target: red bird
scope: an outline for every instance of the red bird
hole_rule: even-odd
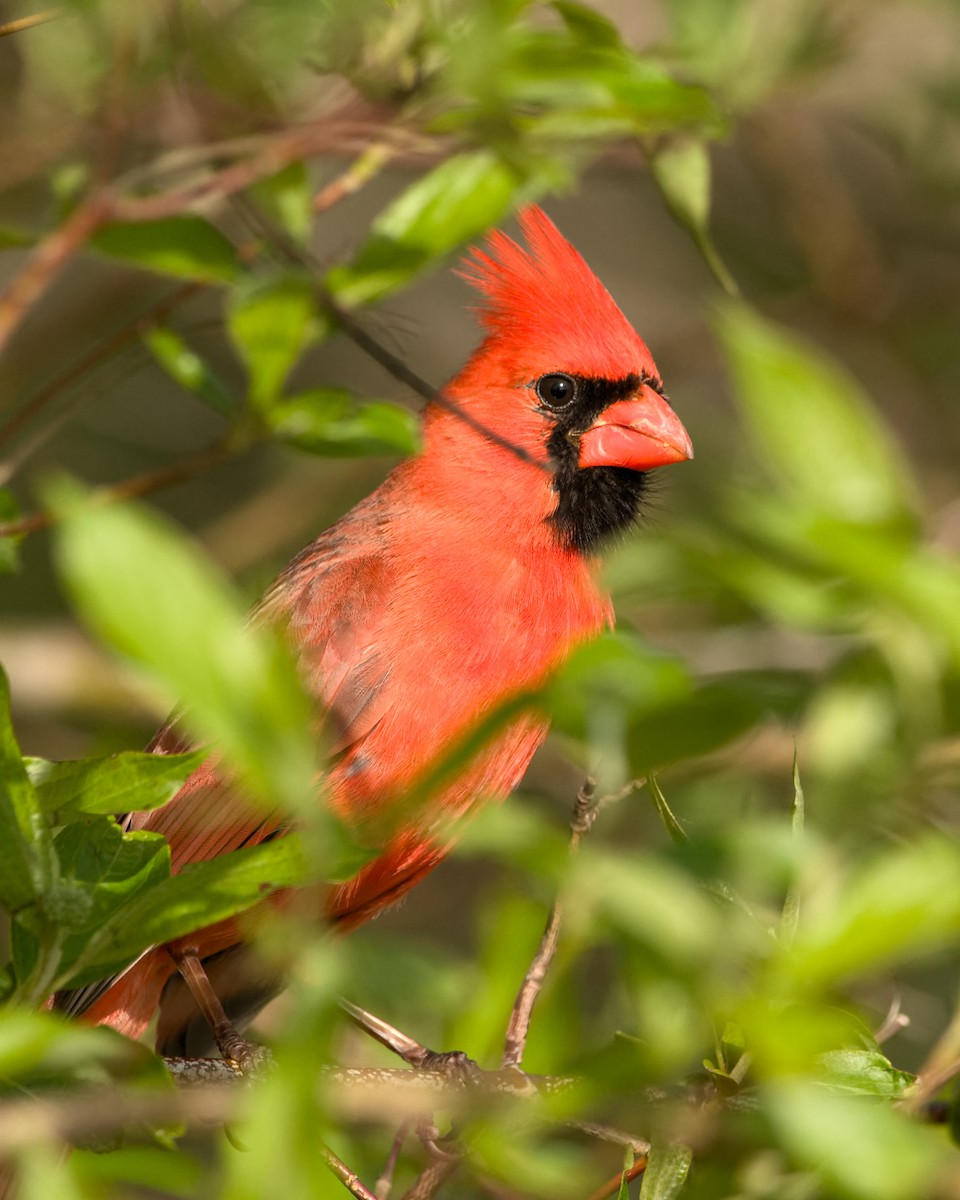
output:
[[[347,930],[396,901],[449,853],[449,820],[465,816],[482,800],[506,797],[517,785],[547,729],[539,715],[516,717],[420,806],[403,803],[413,784],[488,714],[514,695],[539,686],[576,646],[612,622],[611,603],[594,580],[595,553],[608,538],[629,527],[638,514],[650,469],[692,457],[690,438],[667,402],[651,354],[594,274],[541,210],[531,207],[519,218],[527,249],[498,232],[466,265],[464,275],[483,293],[486,339],[443,393],[452,405],[431,404],[424,415],[422,452],[398,466],[377,490],[293,559],[266,594],[260,615],[284,626],[336,747],[326,784],[333,808],[367,840],[380,828],[379,855],[348,881],[326,892],[325,918]],[[157,1049],[166,1054],[206,1052],[211,1034],[177,972],[173,953],[193,948],[234,1020],[250,1016],[279,985],[256,977],[235,921],[224,921],[169,947],[155,947],[118,977],[57,997],[57,1008],[138,1037],[160,1007]],[[171,844],[173,870],[282,833],[284,815],[250,809],[212,758],[189,778],[175,798],[160,810],[126,817],[126,829],[161,831]],[[151,743],[157,754],[185,748],[179,732],[168,726]]]

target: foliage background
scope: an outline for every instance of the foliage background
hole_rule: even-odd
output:
[[[292,127],[320,132],[286,175],[227,199],[188,206],[223,235],[116,221],[91,252],[78,242],[37,300],[0,310],[19,325],[0,358],[4,420],[174,287],[170,272],[204,283],[163,323],[184,341],[139,336],[57,388],[29,425],[0,427],[10,518],[44,504],[69,513],[60,532],[10,540],[0,647],[23,753],[55,760],[142,747],[170,703],[186,694],[227,742],[252,712],[263,733],[240,766],[293,794],[308,751],[265,712],[297,702],[279,665],[242,712],[226,701],[252,682],[203,655],[213,614],[230,628],[290,554],[377,483],[390,460],[353,454],[371,437],[403,442],[409,427],[380,408],[343,418],[341,396],[309,396],[295,413],[280,399],[332,387],[414,408],[417,400],[356,347],[315,313],[290,342],[291,380],[280,389],[274,350],[312,305],[301,264],[285,262],[251,208],[255,204],[341,298],[380,301],[362,319],[406,363],[435,384],[451,375],[476,340],[468,290],[446,267],[456,245],[537,194],[646,338],[698,451],[694,465],[664,474],[650,519],[608,562],[621,633],[578,659],[545,700],[560,730],[518,796],[401,906],[339,946],[278,932],[298,986],[263,1021],[278,1036],[281,1070],[248,1104],[243,1155],[218,1137],[60,1160],[43,1129],[13,1139],[27,1196],[126,1194],[145,1180],[180,1195],[341,1195],[316,1152],[319,1131],[371,1186],[390,1147],[385,1123],[337,1121],[315,1097],[315,1064],[328,1055],[380,1061],[340,1026],[332,1001],[341,990],[435,1048],[458,1047],[492,1067],[513,997],[561,875],[569,898],[562,951],[532,1025],[528,1069],[585,1074],[590,1086],[570,1107],[648,1139],[695,1150],[685,1194],[710,1197],[960,1195],[960,1174],[948,1140],[887,1105],[924,1064],[923,1100],[960,1060],[954,1021],[960,900],[955,846],[960,615],[957,369],[958,10],[955,3],[680,0],[642,6],[499,3],[77,3],[56,21],[0,39],[0,270],[9,282],[30,271],[31,247],[111,180],[128,200],[204,180],[210,162],[248,161]],[[584,1195],[618,1171],[618,1149],[496,1113],[470,1127],[470,1161],[445,1194]],[[0,1041],[0,1073],[12,1095],[133,1074],[144,1088],[155,1078],[99,1039],[61,1032],[27,1010],[43,991],[36,962],[21,946]],[[149,497],[240,585],[239,600],[154,527],[86,508],[51,475],[109,484],[184,461],[213,443],[222,460]],[[608,808],[569,873],[561,831],[585,770],[600,763],[604,791],[653,769],[690,839],[677,845],[644,790]],[[308,220],[306,204],[372,144],[392,149],[361,189]],[[645,1091],[695,1077],[744,1102],[651,1105]],[[43,948],[71,914],[48,903],[40,925],[13,921]],[[683,1155],[643,1182],[646,1197],[676,1194]],[[872,1038],[895,1001],[911,1022],[879,1050]],[[456,153],[474,155],[427,191],[404,192]],[[415,1146],[400,1164],[397,1195],[424,1164]],[[794,751],[805,800],[799,831]],[[219,160],[190,152],[226,142]]]

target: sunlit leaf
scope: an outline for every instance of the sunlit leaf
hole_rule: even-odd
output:
[[[369,236],[350,265],[333,269],[327,276],[327,284],[339,302],[348,306],[370,303],[398,289],[435,262],[501,219],[519,196],[524,181],[520,173],[486,149],[462,153],[446,160],[403,192],[374,222]]]
[[[119,814],[132,811],[144,811],[163,805],[173,797],[189,774],[203,761],[207,752],[202,749],[188,753],[160,755],[136,752],[121,752],[110,757],[52,762],[40,759],[26,759],[28,773],[43,808],[62,819],[62,810],[91,814]]]
[[[320,335],[321,323],[316,306],[314,285],[306,275],[290,273],[239,290],[232,295],[226,322],[229,334],[248,370],[251,403],[263,407],[278,397],[288,376],[308,345]]]
[[[284,441],[310,453],[329,456],[372,454],[411,454],[419,448],[419,422],[414,414],[393,404],[373,402],[360,402],[350,393],[340,389],[315,389],[281,401],[270,407],[266,417],[273,432]]]

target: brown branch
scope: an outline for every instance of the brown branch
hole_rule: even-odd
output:
[[[63,12],[55,10],[46,10],[0,24],[0,37],[9,36],[54,20],[61,16]]]
[[[503,1068],[519,1067],[523,1059],[533,1008],[542,988],[556,952],[562,915],[562,904],[558,897],[552,906],[538,949],[528,969],[517,996],[509,1019],[501,1062]],[[570,853],[575,854],[583,837],[591,828],[598,812],[599,802],[595,800],[596,781],[589,776],[578,792],[570,824],[571,830]]]
[[[148,196],[118,198],[113,206],[112,219],[123,222],[146,222],[177,215],[198,205],[224,199],[246,189],[263,178],[276,174],[293,163],[321,152],[343,151],[352,148],[368,151],[371,138],[375,135],[380,145],[389,136],[402,145],[411,135],[400,127],[364,122],[337,122],[324,119],[308,125],[287,130],[271,138],[252,155],[182,188]],[[115,186],[122,187],[122,180]]]
[[[321,1145],[321,1154],[327,1166],[336,1177],[357,1200],[378,1200],[377,1195],[366,1188],[355,1172],[351,1171],[342,1160],[325,1145]]]
[[[589,1196],[586,1200],[606,1200],[610,1197],[618,1194],[624,1179],[628,1182],[635,1180],[646,1170],[648,1163],[647,1153],[638,1156],[630,1168],[625,1172],[619,1172]]]

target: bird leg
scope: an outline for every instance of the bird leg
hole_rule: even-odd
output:
[[[209,1026],[218,1048],[224,1059],[234,1065],[244,1074],[250,1074],[263,1067],[270,1057],[266,1049],[242,1037],[228,1016],[201,961],[197,948],[189,946],[167,946],[167,948],[198,1007]]]

